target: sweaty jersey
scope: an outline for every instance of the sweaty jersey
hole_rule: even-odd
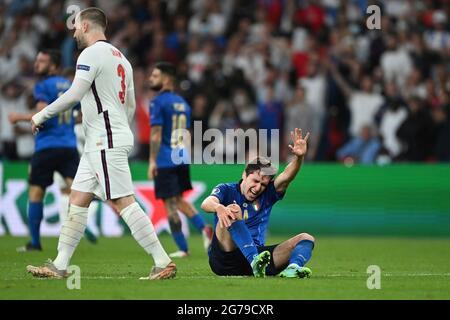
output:
[[[132,146],[134,138],[129,126],[127,114],[127,95],[134,95],[133,72],[131,65],[124,55],[112,45],[105,41],[98,41],[82,51],[77,61],[75,78],[80,78],[91,83],[91,88],[81,100],[81,106],[83,117],[82,122],[86,140],[84,151],[88,152],[124,146]]]
[[[76,148],[76,137],[74,131],[74,118],[71,110],[67,110],[66,112],[62,113],[57,117],[52,118],[44,122],[42,127],[37,134],[35,138],[35,151],[39,151],[52,148]],[[71,84],[68,80],[61,76],[50,76],[35,85],[33,94],[36,102],[43,102],[50,104],[69,88]]]
[[[150,122],[151,126],[162,126],[162,138],[159,152],[156,160],[158,168],[165,168],[188,164],[190,163],[189,153],[180,142],[182,140],[181,133],[176,129],[190,129],[191,109],[187,102],[181,96],[169,91],[164,91],[155,97],[150,104]]]
[[[217,197],[222,205],[226,206],[235,203],[241,207],[243,218],[249,230],[253,240],[257,246],[264,246],[269,219],[272,207],[277,201],[283,199],[284,193],[276,192],[273,180],[269,183],[265,191],[256,199],[252,202],[248,201],[241,192],[240,187],[241,181],[237,183],[228,183],[220,184],[213,189],[211,195]],[[217,225],[218,221],[217,214],[215,214],[214,224]]]

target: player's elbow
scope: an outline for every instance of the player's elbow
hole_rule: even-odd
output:
[[[201,208],[203,211],[210,212],[208,209],[209,209],[208,205],[207,204],[207,200],[209,199],[206,199],[202,202],[201,207]]]
[[[150,142],[157,143],[161,142],[161,131],[158,129],[156,129],[152,128],[150,140],[152,141]]]
[[[202,202],[201,207],[201,209],[206,212],[214,212],[214,207],[215,201],[213,200],[209,197],[208,197]]]

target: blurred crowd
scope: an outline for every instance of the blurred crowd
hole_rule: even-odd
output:
[[[109,22],[107,38],[128,57],[134,68],[137,109],[134,127],[137,145],[134,158],[148,160],[149,125],[148,104],[155,93],[150,90],[147,79],[154,63],[163,60],[175,63],[179,74],[178,90],[192,106],[192,120],[201,121],[203,129],[216,128],[222,131],[235,128],[280,129],[282,160],[288,160],[290,132],[295,126],[311,132],[307,161],[341,161],[347,163],[383,163],[409,161],[438,162],[450,160],[449,96],[450,92],[450,5],[449,1],[387,0],[382,1],[354,0],[194,0],[190,1],[174,0],[100,0],[94,1],[0,0],[0,154],[7,159],[26,159],[31,157],[33,140],[29,133],[28,124],[13,127],[8,120],[8,112],[33,109],[32,88],[36,80],[33,74],[33,61],[40,48],[59,48],[62,53],[63,68],[73,68],[78,54],[72,31],[67,28],[66,21],[70,15],[65,9],[72,3],[81,7],[98,6],[106,12]],[[380,29],[370,30],[366,24],[368,17],[366,10],[370,4],[381,7]]]

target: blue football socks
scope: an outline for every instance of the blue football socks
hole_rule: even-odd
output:
[[[313,248],[314,248],[314,242],[309,240],[301,240],[296,246],[292,252],[290,257],[289,264],[295,263],[296,264],[301,267],[302,267],[308,262],[311,257]]]
[[[28,216],[29,228],[31,236],[31,242],[32,246],[36,247],[40,247],[40,225],[43,218],[43,203],[41,202],[29,202],[28,207]]]
[[[228,229],[235,244],[240,249],[242,253],[250,264],[253,262],[254,257],[258,255],[258,252],[250,233],[244,221],[245,220],[236,220]]]
[[[177,232],[172,232],[172,236],[178,247],[181,251],[188,252],[188,245],[185,237],[181,230]]]
[[[202,231],[204,229],[205,225],[204,219],[203,219],[201,215],[197,213],[198,214],[196,214],[190,218],[191,221],[196,228],[197,230]]]

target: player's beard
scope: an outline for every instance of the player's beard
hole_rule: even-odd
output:
[[[81,36],[80,37],[76,37],[77,45],[78,49],[81,50],[82,50],[87,47],[87,46],[83,40]]]
[[[150,87],[152,90],[157,91],[157,92],[161,90],[163,86],[162,87],[162,83],[157,83],[159,84],[151,84]]]
[[[49,72],[49,68],[47,65],[47,67],[39,71],[35,69],[34,71],[36,75],[38,75],[40,77],[45,77],[49,74],[50,70]]]

